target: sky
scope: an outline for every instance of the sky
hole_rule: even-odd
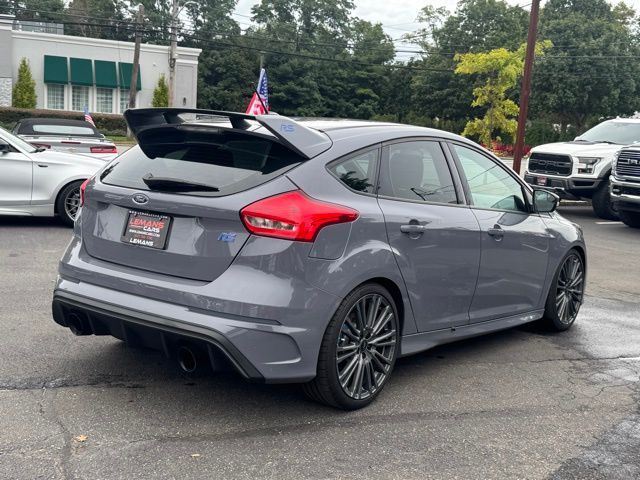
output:
[[[426,5],[432,5],[436,7],[444,6],[451,10],[455,10],[456,0],[355,0],[356,8],[354,12],[356,16],[375,23],[382,23],[385,30],[393,39],[397,38],[422,26],[415,21],[419,10]],[[250,10],[257,0],[239,0],[236,10],[236,19],[244,29],[250,24]],[[530,6],[531,0],[507,0],[510,4],[515,5]],[[640,10],[640,0],[625,0],[628,5]],[[611,3],[617,3],[618,0],[611,0]]]

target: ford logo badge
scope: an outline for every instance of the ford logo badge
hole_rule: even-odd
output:
[[[139,193],[137,193],[132,196],[133,203],[134,202],[138,204],[143,205],[148,203],[149,199],[145,194]]]

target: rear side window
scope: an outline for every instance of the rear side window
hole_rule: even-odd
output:
[[[381,168],[381,185],[379,193],[384,196],[419,202],[447,203],[456,204],[458,201],[452,176],[440,144],[434,141],[417,141],[394,144],[388,147],[388,155]]]
[[[378,154],[377,149],[337,162],[329,167],[330,172],[348,187],[356,191],[368,193],[373,193],[374,189],[374,184]]]
[[[142,190],[164,190],[182,194],[208,196],[223,196],[250,189],[266,182],[284,173],[300,163],[302,158],[281,145],[270,140],[240,134],[229,133],[201,135],[193,141],[166,144],[146,145],[144,153],[139,146],[132,148],[120,156],[117,161],[104,171],[100,180],[106,184]],[[150,185],[149,178],[166,180],[165,185]],[[175,185],[181,182],[192,187],[180,189],[172,189],[168,183]],[[197,185],[202,185],[208,187],[198,190]]]

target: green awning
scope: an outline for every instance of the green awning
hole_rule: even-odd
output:
[[[93,85],[93,74],[92,61],[88,59],[70,58],[71,83],[74,85],[91,86]]]
[[[95,63],[95,83],[97,87],[110,88],[117,88],[118,86],[117,75],[116,70],[116,66],[115,62],[97,60],[93,63]]]
[[[68,77],[67,58],[64,57],[44,55],[44,82],[49,83],[64,84],[68,83]]]
[[[129,63],[119,62],[119,82],[120,88],[125,89],[129,89],[130,87],[133,64]],[[139,70],[136,85],[137,92],[141,90],[141,76]]]

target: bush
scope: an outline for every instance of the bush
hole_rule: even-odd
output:
[[[169,93],[167,84],[165,78],[164,74],[161,74],[159,78],[156,86],[153,93],[152,106],[157,108],[160,107],[168,107],[169,99]]]
[[[37,98],[35,90],[35,82],[32,76],[28,62],[26,58],[22,58],[19,67],[17,81],[13,88],[12,97],[12,106],[19,108],[25,108],[32,109],[36,107],[37,102]]]
[[[31,109],[23,109],[3,107],[0,110],[0,125],[4,126],[8,129],[12,129],[19,120],[26,118],[51,118],[84,120],[84,112],[73,112],[57,110]],[[122,136],[126,136],[127,130],[126,123],[122,115],[114,114],[106,114],[96,113],[91,115],[98,130],[105,135]]]

